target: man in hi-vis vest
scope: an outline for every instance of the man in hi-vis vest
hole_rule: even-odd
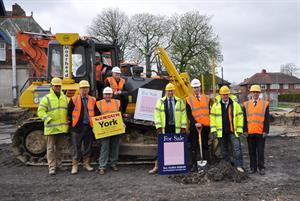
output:
[[[105,83],[106,86],[111,88],[113,91],[113,98],[121,101],[121,108],[123,113],[126,113],[126,109],[128,104],[128,93],[125,88],[125,84],[126,80],[121,77],[121,72],[120,68],[116,66],[112,68],[112,75],[111,77],[107,77]]]
[[[117,171],[119,170],[117,166],[118,159],[119,155],[119,145],[120,135],[113,135],[115,136],[106,137],[101,139],[101,145],[99,161],[99,167],[97,171],[98,174],[103,175],[105,174],[108,166],[110,166],[113,171]],[[113,96],[113,91],[110,87],[106,87],[103,91],[103,99],[99,101],[96,102],[97,109],[96,112],[96,116],[114,112],[119,112],[120,110],[120,101],[112,98]]]
[[[243,165],[243,158],[240,137],[243,132],[244,120],[243,112],[241,107],[237,101],[235,96],[230,93],[230,89],[226,86],[222,86],[219,91],[220,96],[216,96],[216,100],[211,109],[210,118],[211,133],[215,139],[217,137],[220,143],[223,160],[230,162],[229,144],[231,145],[233,154],[234,162],[235,166],[239,172],[244,172]]]
[[[65,141],[65,136],[64,134],[68,133],[68,127],[67,112],[68,100],[65,94],[61,90],[62,85],[62,81],[59,77],[54,77],[51,81],[51,86],[49,94],[43,97],[39,105],[37,113],[39,118],[43,119],[44,125],[44,133],[47,137],[47,158],[49,169],[49,174],[53,176],[56,172],[56,169],[66,170],[62,165],[62,161],[61,159],[62,155],[62,151]]]
[[[197,163],[199,151],[199,139],[198,130],[201,129],[202,148],[203,156],[203,160],[208,160],[209,156],[208,138],[210,131],[210,118],[209,114],[210,110],[210,97],[204,94],[201,94],[201,85],[200,80],[194,78],[191,82],[191,86],[193,90],[193,94],[192,94],[186,98],[187,105],[186,106],[187,112],[187,116],[190,122],[190,126],[189,128],[190,132],[189,137],[189,141],[191,145],[191,157],[192,165],[190,171],[197,171]]]
[[[265,174],[264,157],[265,139],[269,132],[269,102],[258,98],[261,92],[261,89],[259,85],[251,85],[250,91],[252,96],[252,100],[244,102],[244,112],[245,120],[244,129],[247,136],[249,156],[250,158],[250,174],[256,173],[258,168],[260,174],[263,175]]]
[[[165,89],[166,95],[157,101],[155,108],[154,115],[154,120],[157,132],[157,134],[172,133],[186,133],[187,120],[186,113],[186,105],[184,100],[175,96],[175,87],[172,83],[168,83],[170,84],[167,84]],[[158,171],[158,164],[156,160],[153,169],[149,170],[149,174],[156,174]]]
[[[70,123],[70,129],[72,137],[73,154],[72,155],[72,167],[71,174],[78,174],[78,164],[81,159],[83,159],[83,166],[85,170],[89,171],[93,171],[93,169],[90,165],[90,159],[92,152],[93,133],[92,129],[93,123],[91,117],[95,116],[95,108],[96,100],[94,97],[87,95],[89,94],[90,86],[89,82],[85,80],[79,81],[80,94],[71,98],[68,107],[68,116]]]

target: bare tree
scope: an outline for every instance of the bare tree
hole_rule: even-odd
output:
[[[139,55],[138,58],[143,57],[145,58],[146,70],[146,75],[151,77],[151,63],[154,58],[154,54],[156,47],[160,44],[165,44],[168,39],[167,25],[166,20],[164,16],[157,16],[148,13],[138,14],[131,17],[131,24],[132,28],[130,36],[131,36],[131,50],[136,54],[134,55]]]
[[[297,67],[295,63],[288,63],[286,64],[281,65],[281,67],[280,68],[282,73],[289,75],[294,76],[296,75],[298,70],[300,69],[298,68]]]
[[[211,66],[211,59],[214,55],[217,61],[222,61],[222,56],[220,51],[220,47],[217,35],[214,34],[212,26],[210,24],[210,19],[204,15],[200,15],[199,11],[192,11],[186,13],[182,15],[174,15],[170,20],[170,24],[172,25],[171,32],[171,44],[170,51],[172,58],[180,72],[188,71],[191,77],[199,77],[200,73],[210,72]]]
[[[110,8],[108,9],[102,10],[100,14],[97,15],[94,19],[92,23],[88,28],[88,30],[87,30],[90,35],[95,37],[102,41],[107,41],[113,44],[116,44],[120,46],[122,54],[123,53],[125,52],[129,41],[130,25],[128,16],[123,12],[122,12],[117,8],[114,9]]]

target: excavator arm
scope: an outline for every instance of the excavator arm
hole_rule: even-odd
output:
[[[54,39],[53,35],[35,33],[27,32],[18,32],[17,35],[17,40],[20,47],[24,53],[28,62],[31,64],[37,77],[39,78],[44,77],[46,77],[48,61],[47,60],[47,53],[48,45],[49,41]]]
[[[169,77],[171,83],[175,85],[176,90],[175,93],[177,97],[183,98],[187,97],[192,91],[191,86],[190,88],[190,83],[188,74],[186,72],[182,73],[179,74],[175,66],[168,55],[164,48],[160,47],[158,47],[156,51],[156,53],[159,57],[161,61],[168,73]]]

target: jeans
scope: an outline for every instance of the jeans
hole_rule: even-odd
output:
[[[92,147],[93,135],[91,127],[88,125],[84,125],[80,130],[72,131],[71,130],[72,140],[73,152],[72,156],[73,160],[75,160],[79,161],[81,158],[86,159],[90,157],[92,152]],[[82,147],[82,143],[83,145],[83,150]]]
[[[110,166],[114,166],[116,165],[118,161],[119,151],[119,142],[120,136],[118,135],[114,135],[116,136],[108,137],[101,139],[101,145],[99,161],[99,168],[102,169],[106,169],[108,165]]]
[[[225,161],[230,161],[229,144],[230,144],[232,148],[234,161],[234,165],[238,167],[239,166],[243,167],[243,158],[241,146],[240,138],[235,136],[233,133],[223,133],[222,138],[219,139],[221,144],[221,150],[222,156]]]

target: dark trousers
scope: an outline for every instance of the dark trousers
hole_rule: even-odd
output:
[[[198,132],[195,126],[194,127],[190,127],[190,133],[188,139],[190,143],[191,147],[192,161],[192,163],[196,163],[197,160],[200,159],[199,155],[200,157],[199,137]],[[210,131],[210,127],[208,126],[203,126],[201,133],[202,146],[203,160],[208,160],[209,158],[209,153],[208,138]]]
[[[89,125],[85,125],[80,128],[73,131],[71,131],[72,138],[73,154],[72,156],[73,160],[77,160],[78,162],[81,158],[85,159],[91,157],[92,150],[93,134],[91,127]],[[83,150],[82,147],[82,143],[83,145]]]
[[[243,166],[243,158],[241,146],[240,138],[235,136],[235,134],[231,133],[224,133],[223,131],[222,138],[218,138],[219,141],[220,139],[222,157],[223,159],[224,160],[229,162],[230,160],[230,155],[231,155],[229,151],[230,151],[229,146],[231,145],[232,150],[233,154],[232,153],[234,160],[234,165],[237,166]]]
[[[260,170],[265,168],[264,163],[264,157],[265,139],[261,134],[249,134],[247,138],[248,144],[248,149],[250,161],[250,168],[254,170],[260,169]]]
[[[165,133],[175,133],[175,125],[169,125],[167,124],[165,128]]]
[[[120,100],[121,104],[121,108],[123,113],[126,113],[126,109],[128,104],[128,95],[127,93],[123,93],[125,94],[115,95],[114,94],[113,98],[116,99]]]
[[[97,89],[98,93],[98,97],[96,98],[102,99],[104,86],[105,86],[103,82],[101,81],[96,81]]]

